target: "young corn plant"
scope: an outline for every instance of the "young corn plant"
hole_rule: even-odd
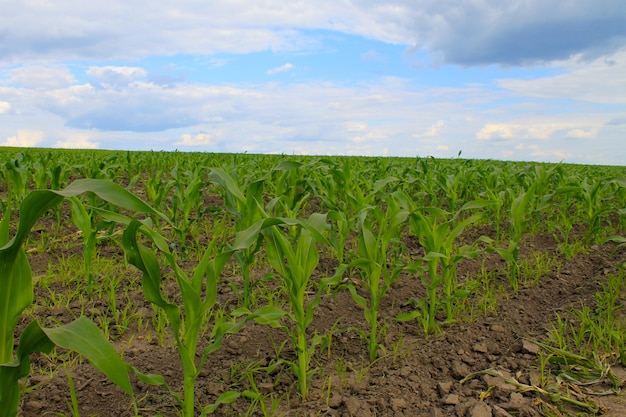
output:
[[[20,152],[16,157],[16,159],[4,163],[5,179],[5,185],[7,189],[7,198],[9,207],[17,207],[27,193],[28,177],[28,169],[25,165],[24,167],[23,156]]]
[[[510,209],[510,219],[509,238],[507,247],[496,247],[495,250],[507,263],[509,281],[513,290],[517,292],[519,288],[519,254],[520,244],[528,225],[529,212],[528,208],[534,196],[534,186],[530,186],[528,190],[513,199]]]
[[[484,237],[477,238],[472,244],[456,247],[456,240],[464,231],[467,227],[482,218],[482,213],[477,213],[458,221],[459,216],[467,210],[472,210],[491,206],[494,202],[486,200],[475,200],[465,204],[454,214],[436,207],[424,207],[413,210],[411,214],[410,225],[410,232],[417,237],[425,252],[424,258],[413,263],[413,267],[417,266],[419,270],[425,262],[427,274],[422,274],[427,295],[427,299],[418,301],[421,309],[410,313],[399,315],[398,320],[410,320],[419,316],[426,334],[436,332],[439,328],[435,320],[435,316],[443,301],[443,309],[445,313],[447,324],[455,320],[454,308],[459,299],[467,297],[468,291],[459,286],[457,275],[457,266],[462,259],[476,257],[484,250],[478,247],[480,243],[490,243],[491,239]],[[443,292],[443,300],[439,296],[440,287]]]
[[[359,222],[357,258],[350,263],[351,267],[360,270],[360,279],[352,281],[347,285],[353,299],[364,311],[365,318],[369,326],[369,335],[368,342],[369,358],[372,363],[377,359],[380,345],[378,333],[379,327],[379,309],[381,301],[391,286],[398,278],[404,267],[400,259],[400,237],[411,211],[400,206],[392,194],[386,200],[386,210],[379,205],[366,207],[359,213]],[[360,295],[359,290],[365,290],[367,297]]]
[[[201,172],[198,167],[193,171],[189,171],[179,172],[178,166],[171,171],[173,184],[172,191],[173,221],[176,225],[176,231],[181,243],[183,249],[186,249],[186,239],[193,221],[192,212],[195,210],[197,214],[196,218],[200,217],[203,213],[202,208],[203,204],[202,195],[202,190],[206,185],[202,178]]]
[[[237,333],[249,318],[263,319],[264,310],[253,314],[245,314],[241,319],[233,319],[222,313],[217,302],[217,285],[221,272],[233,254],[232,250],[226,249],[213,256],[217,249],[217,240],[212,241],[190,277],[180,268],[165,239],[147,224],[134,220],[129,223],[123,234],[123,246],[129,262],[143,272],[142,287],[146,300],[161,309],[165,315],[175,341],[184,374],[183,397],[171,390],[162,376],[154,376],[142,379],[148,383],[164,387],[174,396],[184,417],[192,417],[196,415],[196,404],[195,389],[196,381],[209,355],[220,347],[226,334]],[[166,263],[172,270],[182,297],[182,307],[169,300],[169,296],[162,291],[163,276],[155,252],[137,240],[141,232],[163,254]],[[233,391],[227,391],[218,397],[213,404],[203,406],[199,414],[205,416],[215,411],[220,404],[231,403],[239,397],[240,393]],[[208,323],[213,323],[209,341],[202,351],[198,352],[199,343]]]
[[[91,298],[93,279],[92,265],[94,257],[96,253],[96,245],[97,227],[93,224],[94,220],[91,213],[82,203],[78,197],[71,197],[69,200],[71,208],[71,214],[73,222],[79,229],[81,231],[83,238],[83,258],[84,269],[87,279],[88,293]]]
[[[234,178],[221,168],[212,168],[209,176],[212,181],[222,187],[224,192],[224,203],[227,209],[235,217],[235,229],[239,232],[251,227],[254,223],[266,216],[263,206],[263,198],[262,194],[264,179],[260,179],[247,186],[245,194],[237,184]],[[260,249],[259,242],[256,244],[239,250],[235,252],[235,257],[237,262],[241,269],[243,281],[243,307],[249,308],[251,303],[252,290],[253,284],[250,277],[250,269],[255,260],[255,253]]]
[[[275,207],[282,212],[273,215],[295,218],[306,202],[310,194],[305,189],[309,187],[305,180],[301,178],[300,172],[306,168],[310,170],[311,166],[303,167],[303,163],[296,161],[287,160],[282,161],[273,168],[272,173],[277,173],[277,178],[271,181],[271,185],[275,185],[275,189],[271,191],[273,195],[280,196]]]
[[[329,285],[330,279],[321,280],[313,296],[309,297],[307,293],[311,288],[311,276],[319,262],[319,257],[316,244],[329,244],[323,233],[328,227],[325,214],[314,213],[306,220],[300,220],[281,218],[269,218],[256,223],[238,234],[235,243],[235,249],[242,250],[254,244],[260,237],[264,238],[267,260],[279,276],[288,296],[289,310],[268,307],[268,312],[273,310],[275,317],[287,317],[295,327],[281,326],[276,319],[270,325],[282,327],[288,333],[298,358],[290,364],[298,382],[299,393],[303,400],[307,400],[309,389],[308,382],[311,376],[310,362],[316,347],[324,339],[317,334],[310,338],[307,334],[307,330],[313,318],[314,310],[319,304],[324,287]]]
[[[151,208],[125,189],[107,181],[85,179],[75,181],[62,191],[42,190],[31,191],[20,204],[20,214],[16,234],[9,239],[11,210],[4,212],[0,225],[0,417],[11,417],[17,415],[21,394],[20,380],[30,373],[30,355],[37,352],[50,353],[55,345],[75,351],[89,359],[95,368],[101,371],[113,382],[119,386],[133,399],[133,394],[127,367],[108,340],[104,337],[98,327],[89,319],[83,316],[68,324],[52,328],[44,328],[35,320],[30,322],[22,332],[16,349],[14,339],[17,325],[25,309],[34,302],[32,273],[23,245],[32,227],[48,210],[55,207],[65,198],[72,198],[88,192],[94,193],[102,199],[118,206],[137,212],[155,213]]]

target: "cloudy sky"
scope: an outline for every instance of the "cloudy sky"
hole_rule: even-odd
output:
[[[0,0],[0,146],[16,146],[302,154],[378,155],[454,157],[462,150],[462,157],[626,165],[626,9],[622,0],[577,1],[573,0],[251,0],[109,0],[105,2],[34,0]]]

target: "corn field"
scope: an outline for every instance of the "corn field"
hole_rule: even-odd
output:
[[[626,168],[459,159],[338,157],[157,152],[83,151],[4,148],[0,152],[0,416],[61,415],[141,416],[272,415],[458,415],[483,406],[495,412],[512,402],[511,391],[524,400],[510,414],[547,415],[599,415],[611,409],[588,393],[587,382],[607,385],[616,397],[623,383],[611,369],[626,364],[622,295],[626,244]],[[581,367],[595,377],[582,382]]]

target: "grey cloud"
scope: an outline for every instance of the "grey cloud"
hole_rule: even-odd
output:
[[[566,59],[576,54],[583,54],[583,58],[591,59],[601,55],[613,52],[626,44],[626,17],[610,17],[594,18],[585,19],[560,20],[540,22],[529,21],[520,26],[510,27],[503,25],[502,29],[494,31],[487,36],[474,33],[465,34],[457,33],[447,42],[438,47],[446,62],[468,66],[493,64],[516,65],[531,64]]]
[[[626,125],[626,116],[622,117],[618,117],[611,120],[606,123],[607,126],[617,126]]]
[[[626,9],[622,0],[600,0],[592,2],[577,2],[565,0],[419,0],[397,0],[392,3],[381,3],[370,0],[356,0],[357,8],[365,10],[371,18],[370,27],[385,27],[377,38],[400,39],[407,44],[411,43],[415,50],[427,50],[437,62],[467,66],[477,66],[494,64],[509,65],[539,64],[556,60],[566,59],[574,55],[582,54],[584,58],[591,59],[610,54],[626,45]]]
[[[428,51],[442,62],[467,66],[496,64],[509,65],[534,64],[567,58],[576,54],[591,58],[609,54],[626,45],[626,8],[621,0],[572,1],[566,0],[394,0],[383,2],[368,0],[355,0],[346,3],[327,0],[292,3],[275,0],[269,0],[262,6],[241,7],[224,0],[204,5],[180,1],[175,7],[156,3],[146,10],[136,3],[111,0],[112,4],[82,3],[78,7],[61,3],[35,3],[19,2],[9,5],[0,19],[0,62],[23,62],[30,59],[82,59],[87,58],[110,59],[169,54],[173,52],[209,55],[224,51],[239,53],[268,50],[309,50],[319,47],[318,38],[311,30],[322,29],[342,32]]]

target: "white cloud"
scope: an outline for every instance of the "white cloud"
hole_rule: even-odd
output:
[[[574,127],[574,123],[548,123],[537,120],[531,122],[521,123],[506,123],[498,124],[490,123],[483,126],[476,134],[476,138],[480,140],[505,139],[540,139],[545,140],[550,138],[555,132]]]
[[[501,79],[498,83],[501,87],[511,91],[517,95],[521,96],[554,99],[567,99],[588,101],[593,103],[626,104],[626,48],[610,56],[599,58],[591,62],[582,61],[577,57],[554,64],[565,69],[565,74],[529,80],[517,79]]]
[[[513,127],[503,124],[486,124],[480,131],[476,133],[476,138],[480,140],[489,140],[493,138],[513,138]]]
[[[267,70],[266,73],[267,75],[271,75],[275,74],[289,71],[293,69],[295,67],[290,63],[285,63],[284,65]]]
[[[18,147],[34,147],[41,143],[44,140],[45,134],[44,132],[35,130],[18,130],[17,135],[8,138],[5,142],[0,144],[1,146]]]
[[[439,120],[434,124],[429,127],[423,134],[423,136],[432,137],[437,136],[445,130],[447,126],[446,127],[446,122],[442,120]]]
[[[11,104],[8,102],[4,101],[0,101],[0,114],[8,113],[9,112],[11,108]]]
[[[88,69],[87,74],[90,78],[90,80],[93,85],[100,86],[104,88],[117,88],[129,85],[131,83],[139,79],[146,77],[147,73],[144,69],[139,67],[117,66],[93,66]]]
[[[39,65],[25,65],[13,69],[9,71],[10,75],[9,82],[22,87],[32,89],[45,90],[65,88],[73,84],[75,80],[69,69],[63,66],[53,65],[49,66]]]
[[[346,130],[349,132],[361,132],[366,131],[368,127],[367,123],[359,122],[349,122],[347,123],[346,124]]]
[[[589,129],[575,129],[571,130],[566,133],[566,137],[570,138],[583,139],[588,139],[597,137],[598,132],[598,128],[591,128]]]
[[[59,141],[55,143],[52,147],[56,148],[75,149],[96,149],[100,146],[98,142],[92,142],[90,137],[86,135],[74,135],[74,136],[65,140]]]
[[[215,139],[213,135],[205,133],[201,133],[193,134],[186,133],[180,136],[180,140],[174,143],[174,145],[187,146],[202,146],[209,145],[213,144],[214,140]]]

